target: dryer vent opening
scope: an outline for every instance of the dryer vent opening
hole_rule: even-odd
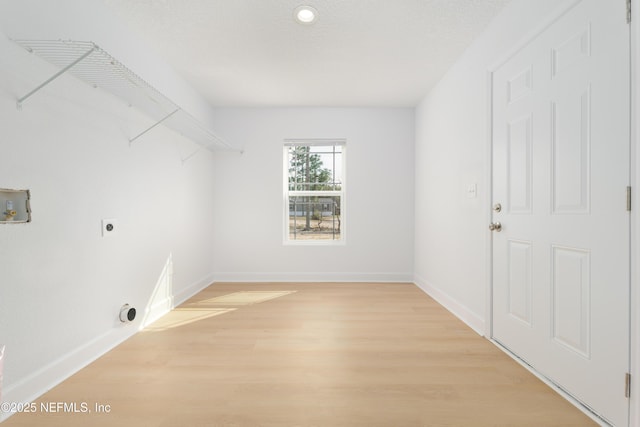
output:
[[[136,316],[136,309],[128,304],[124,304],[120,311],[119,318],[121,322],[125,323],[130,322],[134,320]]]

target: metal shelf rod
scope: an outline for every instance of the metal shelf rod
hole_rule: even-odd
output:
[[[181,109],[177,107],[177,109],[170,113],[154,124],[145,130],[129,140],[130,145],[136,140],[157,126],[162,123],[173,115]]]
[[[205,147],[203,146],[202,145],[189,155],[184,158],[181,159],[183,165],[190,159],[196,155],[198,153]]]
[[[21,110],[23,102],[41,89],[66,72],[74,66],[86,58],[98,48],[94,45],[92,48],[70,64],[63,68],[51,77],[24,96],[18,99],[16,105],[19,110]]]

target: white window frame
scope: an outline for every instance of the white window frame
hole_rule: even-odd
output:
[[[288,245],[317,246],[338,246],[346,244],[346,177],[346,139],[285,139],[283,150],[283,233],[283,244]],[[297,191],[289,190],[289,160],[288,151],[291,146],[341,146],[341,181],[340,190],[326,191]],[[340,239],[290,239],[289,206],[291,196],[340,196]]]

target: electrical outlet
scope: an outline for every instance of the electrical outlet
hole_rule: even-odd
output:
[[[105,237],[112,236],[118,229],[118,223],[116,219],[103,219],[102,222],[102,236]]]

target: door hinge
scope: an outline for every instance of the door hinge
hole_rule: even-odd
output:
[[[631,392],[631,375],[630,373],[626,373],[625,378],[625,396],[626,398],[630,398]]]
[[[631,186],[627,186],[626,193],[626,207],[627,211],[631,211]]]
[[[631,23],[632,16],[631,11],[631,0],[626,0],[626,19],[628,24]]]

